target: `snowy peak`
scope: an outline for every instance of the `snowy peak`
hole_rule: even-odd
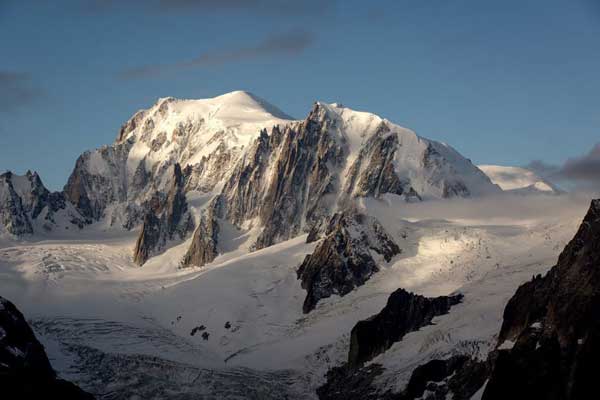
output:
[[[234,91],[217,97],[205,99],[177,99],[172,97],[160,98],[150,109],[138,111],[122,128],[117,139],[120,142],[141,132],[146,132],[149,126],[158,133],[165,131],[170,140],[169,130],[176,128],[177,124],[186,121],[197,121],[210,122],[213,130],[242,128],[255,129],[257,124],[263,128],[268,127],[276,123],[284,123],[293,119],[291,117],[273,105],[253,94],[243,91]]]
[[[478,167],[496,184],[502,188],[502,190],[515,193],[540,193],[555,194],[563,192],[551,183],[545,180],[530,170],[520,167],[516,167],[493,165],[479,165]]]

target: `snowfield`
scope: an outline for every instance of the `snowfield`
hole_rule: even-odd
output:
[[[517,193],[560,193],[561,189],[558,188],[532,171],[525,168],[493,165],[479,165],[478,168],[482,170],[492,181],[506,191],[511,191]]]
[[[462,353],[485,357],[498,332],[504,306],[517,287],[533,275],[546,272],[577,228],[589,204],[588,198],[572,195],[550,196],[523,196],[503,195],[477,199],[447,200],[409,204],[393,194],[378,200],[363,200],[361,206],[381,222],[403,251],[363,285],[344,297],[335,296],[322,300],[311,314],[301,313],[305,293],[296,277],[297,267],[316,244],[306,244],[306,234],[250,254],[246,246],[253,241],[253,232],[225,226],[229,251],[204,268],[179,270],[179,261],[188,244],[181,242],[141,267],[133,265],[131,254],[137,233],[108,228],[101,223],[58,237],[33,236],[19,241],[0,241],[0,293],[11,300],[27,315],[60,375],[103,398],[118,399],[141,398],[316,398],[315,389],[324,382],[325,371],[347,359],[349,332],[356,322],[380,311],[391,292],[400,287],[428,296],[462,292],[465,300],[431,325],[412,333],[372,361],[383,364],[387,370],[375,381],[380,386],[401,389],[414,367],[430,359]]]

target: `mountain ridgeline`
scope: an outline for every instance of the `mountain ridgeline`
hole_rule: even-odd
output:
[[[48,193],[35,173],[27,176],[30,186],[11,183],[15,175],[5,173],[0,181],[0,214],[3,230],[14,236],[33,234],[38,229],[32,221],[43,217],[45,230],[52,231],[57,223],[54,216],[60,213],[62,225],[85,229],[84,225],[102,221],[109,225],[141,230],[133,254],[133,260],[140,265],[174,245],[189,239],[189,248],[181,262],[182,267],[201,266],[212,261],[222,250],[219,224],[228,223],[241,230],[254,230],[256,238],[248,246],[250,250],[261,249],[327,225],[334,214],[354,207],[356,198],[395,195],[410,201],[484,195],[501,191],[485,174],[449,146],[419,137],[414,133],[373,114],[355,111],[337,104],[315,103],[304,120],[294,120],[267,102],[249,93],[237,91],[210,99],[194,100],[161,99],[151,108],[137,112],[120,130],[114,144],[81,154],[62,193]],[[198,195],[213,200],[191,204]]]

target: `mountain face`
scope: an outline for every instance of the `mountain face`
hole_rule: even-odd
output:
[[[600,355],[600,322],[598,315],[600,304],[600,200],[594,200],[577,233],[561,254],[557,263],[545,277],[538,276],[521,286],[507,304],[504,313],[504,319],[498,340],[496,362],[482,398],[486,400],[513,398],[576,399],[587,398],[596,391],[595,382],[597,360]]]
[[[326,223],[334,212],[342,210],[360,197],[379,197],[387,193],[399,195],[410,201],[431,198],[445,198],[459,196],[481,195],[500,191],[482,172],[448,146],[418,137],[414,133],[371,114],[353,111],[340,106],[316,103],[305,120],[271,128],[270,133],[265,129],[241,156],[220,192],[224,218],[240,228],[249,223],[260,230],[252,249],[260,249],[293,237]]]
[[[108,218],[111,223],[131,228],[140,223],[147,211],[144,206],[157,192],[166,193],[171,185],[172,175],[169,170],[176,163],[184,167],[186,174],[186,191],[209,192],[227,174],[239,156],[242,148],[255,138],[261,128],[288,122],[289,117],[263,101],[245,92],[233,92],[213,99],[197,100],[179,100],[172,98],[160,99],[151,109],[139,111],[123,125],[114,144],[103,148],[85,153],[79,158],[64,190],[67,198],[80,209],[85,216],[94,220]]]
[[[43,347],[37,339],[22,315],[13,304],[0,296],[0,397],[8,399],[27,399],[31,398],[42,399],[93,399],[93,396],[83,391],[73,384],[57,378],[55,372],[52,368]]]
[[[305,120],[295,121],[272,105],[247,92],[234,92],[211,99],[195,100],[160,99],[151,109],[139,111],[123,125],[114,144],[81,154],[62,193],[54,195],[69,210],[77,210],[80,223],[104,220],[109,225],[141,230],[132,256],[139,265],[195,232],[181,266],[200,266],[212,261],[219,253],[219,221],[229,223],[241,230],[254,230],[254,242],[247,244],[250,250],[261,249],[327,225],[332,215],[350,207],[361,197],[379,197],[386,194],[401,196],[407,201],[486,195],[500,190],[477,168],[447,145],[426,139],[373,114],[355,111],[337,104],[315,103]],[[18,235],[35,231],[25,217],[27,212],[8,188],[4,193],[3,223]],[[189,204],[189,194],[208,196],[214,199],[199,206]]]
[[[498,185],[504,191],[519,194],[559,194],[563,191],[548,181],[542,178],[532,171],[524,168],[493,165],[479,165],[478,167],[490,178],[492,182]]]
[[[4,229],[8,233],[15,236],[19,236],[34,233],[34,226],[38,225],[46,231],[50,231],[59,227],[68,227],[72,225],[76,227],[82,227],[85,221],[73,206],[66,201],[63,193],[51,193],[46,189],[37,173],[28,171],[25,175],[21,176],[8,172],[0,175],[0,229]]]

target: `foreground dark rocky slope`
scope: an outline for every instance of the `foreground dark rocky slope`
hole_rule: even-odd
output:
[[[561,254],[557,263],[545,277],[538,276],[519,288],[505,309],[504,320],[499,337],[497,355],[494,368],[483,396],[483,400],[510,399],[552,399],[558,400],[587,399],[596,392],[597,362],[600,358],[600,200],[594,200],[577,233]]]
[[[373,399],[386,397],[392,398],[397,394],[387,393],[381,393],[372,385],[372,381],[384,371],[379,364],[363,365],[388,349],[396,342],[400,341],[405,335],[431,323],[434,317],[448,313],[451,307],[461,301],[462,295],[428,298],[408,292],[402,288],[391,294],[386,305],[381,312],[364,321],[359,321],[352,330],[347,364],[331,369],[327,374],[327,383],[318,390],[319,399],[328,400],[354,398]],[[461,367],[466,367],[470,362],[465,358],[441,365],[423,366],[414,377],[406,393],[399,394],[399,399],[412,399],[422,396],[422,388],[431,377],[442,380],[453,373]]]
[[[415,368],[405,388],[397,393],[375,387],[374,380],[384,372],[383,367],[377,364],[353,367],[352,360],[362,361],[351,348],[358,339],[358,350],[361,344],[357,329],[361,324],[383,326],[376,322],[391,310],[404,308],[387,305],[388,312],[383,312],[369,320],[358,323],[353,330],[349,364],[333,369],[327,375],[327,383],[317,391],[321,399],[345,399],[349,398],[403,400],[423,399],[428,400],[446,399],[450,394],[454,400],[469,400],[477,391],[482,391],[482,400],[530,399],[570,400],[595,398],[596,363],[600,356],[600,222],[600,201],[594,199],[577,233],[560,255],[557,264],[544,276],[535,276],[533,280],[520,286],[505,308],[503,322],[496,347],[484,361],[472,359],[467,355],[458,354],[442,359],[433,359]],[[391,336],[383,330],[371,327],[362,341],[363,348],[384,351],[388,346],[380,346]],[[410,299],[412,295],[398,291],[396,297]],[[405,325],[410,320],[398,319]]]
[[[37,339],[22,315],[13,304],[0,296],[0,399],[37,399],[92,400],[93,396],[83,391],[72,383],[57,378],[55,372],[52,368],[43,347]]]

